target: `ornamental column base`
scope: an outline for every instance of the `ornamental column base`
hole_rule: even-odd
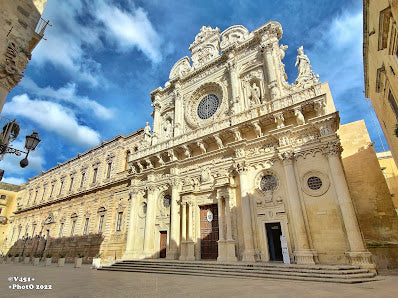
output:
[[[317,254],[315,250],[308,250],[310,249],[306,250],[295,251],[294,254],[297,265],[298,264],[312,265],[316,263]]]
[[[245,262],[255,262],[255,253],[254,249],[245,249],[243,253],[242,254],[242,261]]]
[[[195,260],[194,251],[194,241],[187,241],[186,246],[186,260],[189,261],[193,261]]]
[[[219,240],[218,243],[218,254],[217,261],[222,262],[237,262],[237,258],[235,252],[235,241],[233,240]]]
[[[178,251],[175,249],[171,249],[173,250],[167,250],[166,253],[166,259],[174,260],[178,259]]]
[[[372,254],[368,251],[365,251],[361,252],[346,252],[345,254],[349,261],[352,265],[358,266],[363,269],[368,269],[370,272],[377,273],[376,267],[373,261]]]
[[[187,258],[187,243],[186,241],[182,241],[181,244],[180,255],[179,260],[181,261],[185,261]]]

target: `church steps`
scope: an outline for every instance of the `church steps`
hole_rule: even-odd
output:
[[[327,270],[321,269],[319,270],[307,268],[273,267],[256,266],[230,265],[224,265],[220,264],[215,266],[211,264],[206,265],[202,264],[173,264],[147,263],[144,262],[140,263],[117,263],[112,266],[119,267],[124,267],[128,265],[131,267],[140,267],[142,266],[148,268],[165,268],[166,266],[171,269],[174,268],[195,268],[199,270],[207,269],[212,270],[243,270],[250,271],[259,270],[265,272],[296,272],[305,273],[326,274],[345,275],[365,273],[370,272],[366,269],[349,269],[337,270],[331,269]]]
[[[354,266],[350,266],[351,268],[328,270],[315,270],[298,265],[301,269],[292,265],[293,269],[282,265],[270,266],[260,266],[244,264],[221,264],[211,263],[207,264],[199,263],[169,262],[134,261],[122,261],[109,266],[105,266],[98,269],[100,270],[149,273],[174,274],[218,277],[216,276],[231,277],[262,278],[283,279],[311,281],[317,281],[343,283],[357,283],[361,282],[374,281],[375,274],[363,269],[358,269]],[[327,267],[333,268],[331,265]],[[313,268],[317,268],[315,265]]]

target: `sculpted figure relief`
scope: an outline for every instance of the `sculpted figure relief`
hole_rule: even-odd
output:
[[[251,103],[252,105],[256,105],[261,104],[261,94],[260,89],[255,82],[254,82],[250,90],[250,95]]]
[[[164,127],[164,134],[166,139],[171,139],[173,134],[173,131],[172,124],[170,119],[167,119]]]

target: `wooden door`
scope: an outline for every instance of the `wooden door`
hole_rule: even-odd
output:
[[[201,233],[201,259],[217,259],[218,255],[218,245],[217,241],[219,240],[218,213],[217,204],[210,205],[200,206],[200,211]]]
[[[160,231],[160,258],[166,258],[166,254],[167,240],[167,231]]]

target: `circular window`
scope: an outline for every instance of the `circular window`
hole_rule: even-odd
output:
[[[261,190],[266,191],[275,190],[275,189],[277,186],[277,180],[275,176],[271,175],[267,174],[269,175],[266,175],[261,178],[260,185]]]
[[[199,118],[203,119],[207,119],[214,115],[218,108],[220,104],[220,102],[218,98],[215,94],[209,94],[204,97],[200,102],[198,106],[198,110],[197,110]]]
[[[170,195],[165,195],[163,198],[163,207],[168,208],[170,206],[170,202],[171,198]]]
[[[322,186],[322,180],[318,177],[313,176],[308,178],[307,183],[308,187],[313,190],[317,190],[321,188]]]

